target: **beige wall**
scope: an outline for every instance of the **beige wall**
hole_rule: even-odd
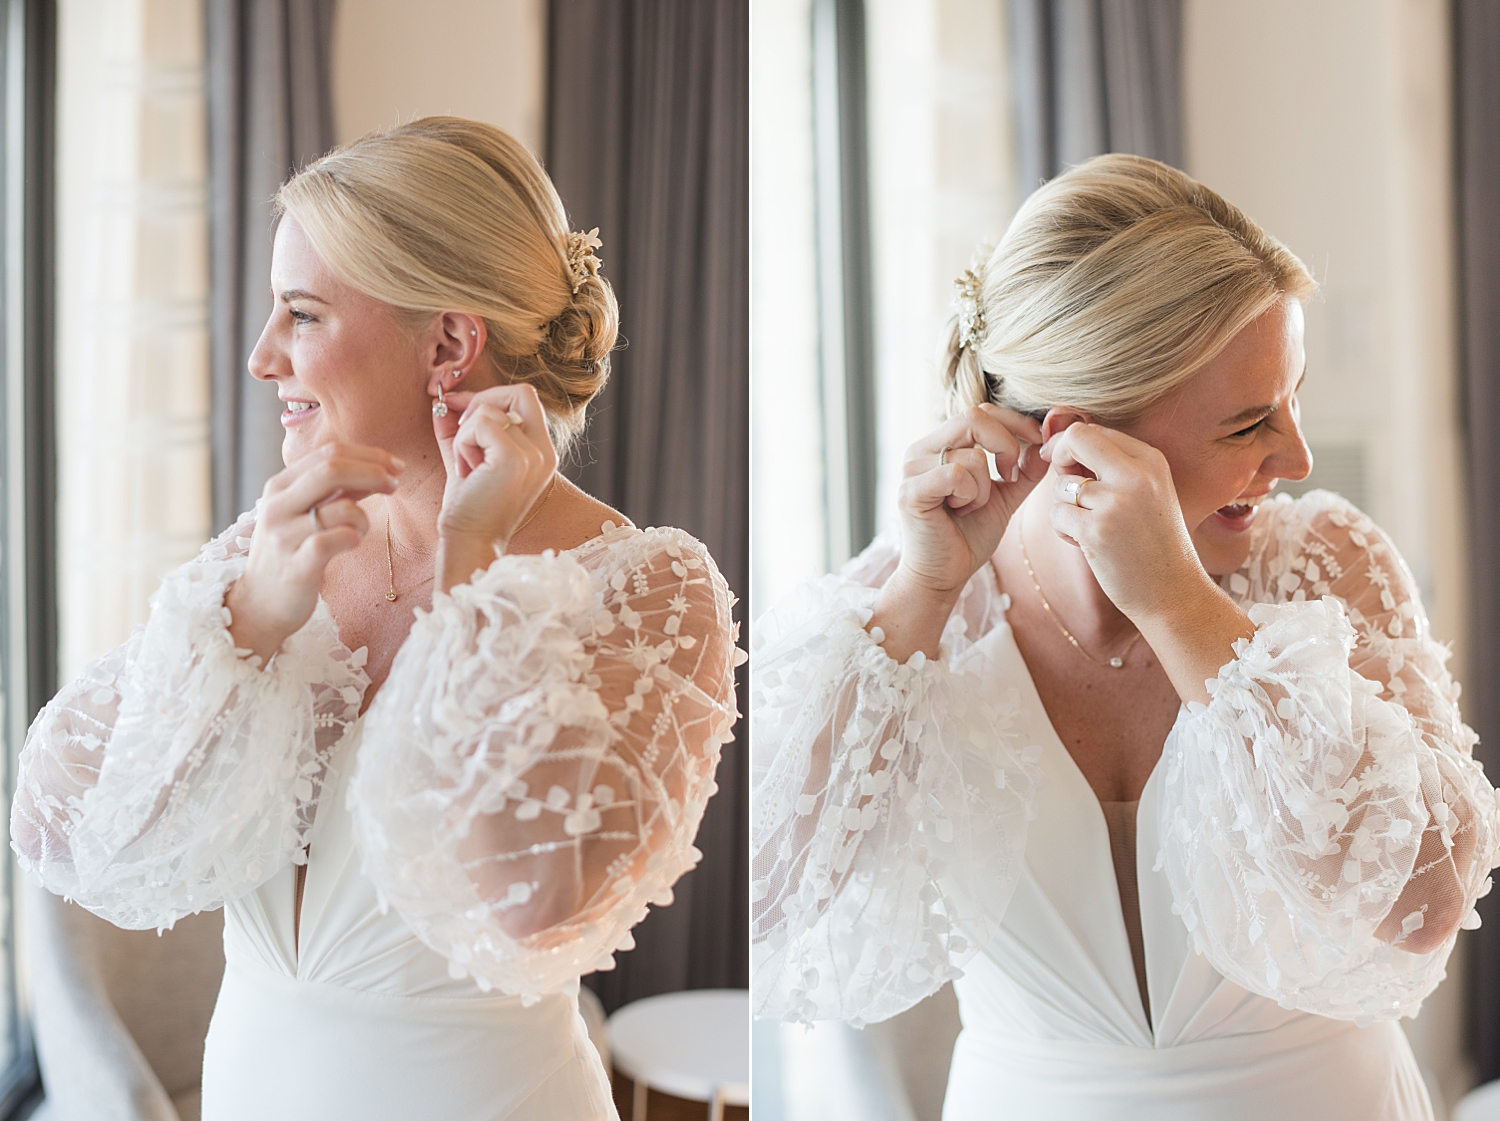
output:
[[[338,141],[349,141],[370,130],[427,115],[455,115],[490,122],[512,133],[534,152],[540,152],[544,131],[546,15],[542,0],[367,0],[339,0],[333,38],[333,91]]]
[[[1228,196],[1303,258],[1323,285],[1307,312],[1308,378],[1301,398],[1308,439],[1330,470],[1340,449],[1359,448],[1365,464],[1363,486],[1368,510],[1393,536],[1423,588],[1437,637],[1458,647],[1453,666],[1462,681],[1465,597],[1460,508],[1453,268],[1447,3],[1442,0],[1261,0],[1253,4],[1187,0],[1185,93],[1188,170]],[[1433,1072],[1450,1106],[1469,1078],[1460,1056],[1460,981],[1449,980],[1429,1001],[1420,1019],[1406,1022],[1418,1055]]]

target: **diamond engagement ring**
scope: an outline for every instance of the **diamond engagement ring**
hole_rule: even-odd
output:
[[[1094,480],[1080,477],[1082,478],[1070,479],[1065,485],[1065,489],[1073,504],[1077,507],[1082,508],[1081,497],[1085,485]]]

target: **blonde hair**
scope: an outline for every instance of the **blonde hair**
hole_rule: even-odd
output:
[[[959,281],[970,285],[971,299],[950,322],[943,373],[950,415],[986,401],[1034,415],[1059,405],[1079,409],[1103,424],[1128,423],[1189,378],[1249,324],[1284,298],[1307,299],[1317,284],[1293,254],[1222,197],[1180,171],[1145,157],[1114,154],[1093,158],[1044,185],[1027,199],[989,258]]]
[[[609,282],[585,270],[576,277],[568,260],[569,225],[560,198],[538,161],[514,137],[488,124],[451,117],[429,117],[365,136],[326,155],[292,177],[276,194],[276,213],[293,215],[319,256],[341,281],[416,318],[449,311],[481,316],[487,327],[486,351],[506,380],[533,385],[544,405],[554,441],[564,448],[582,428],[586,405],[604,386],[618,329],[618,308]]]

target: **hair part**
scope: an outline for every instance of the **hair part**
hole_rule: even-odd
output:
[[[1103,424],[1128,424],[1194,375],[1243,329],[1284,299],[1306,300],[1317,286],[1300,260],[1225,199],[1177,169],[1144,157],[1113,154],[1092,158],[1043,185],[1025,201],[1001,241],[979,267],[978,311],[983,320],[966,346],[960,344],[959,316],[950,322],[942,367],[950,415],[987,401],[1034,416],[1058,406],[1078,409]]]
[[[618,307],[610,284],[598,274],[575,280],[567,258],[568,222],[560,198],[540,164],[520,142],[495,126],[453,117],[428,117],[366,135],[329,153],[289,179],[275,197],[275,213],[293,216],[322,260],[342,282],[419,320],[436,314],[462,312],[482,318],[487,328],[485,351],[505,381],[533,385],[545,409],[552,438],[562,452],[583,428],[586,406],[605,385],[618,332]]]

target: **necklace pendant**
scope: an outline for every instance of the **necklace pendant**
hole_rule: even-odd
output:
[[[385,597],[387,601],[394,602],[397,600],[397,594],[394,592],[388,592]]]
[[[1118,656],[1110,658],[1109,663],[1110,667],[1118,669],[1123,667],[1124,663],[1122,658]]]

